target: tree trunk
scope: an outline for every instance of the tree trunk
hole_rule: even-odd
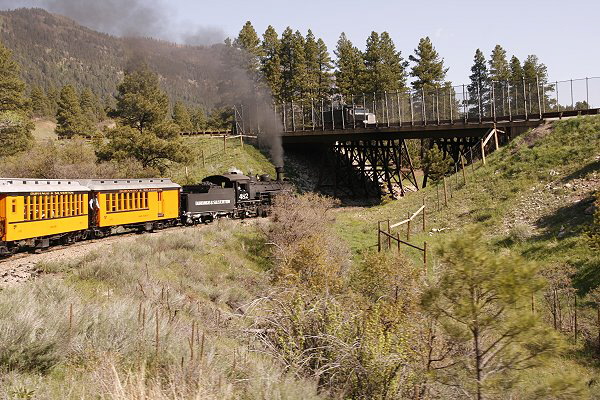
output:
[[[474,349],[475,355],[475,362],[477,385],[477,400],[483,400],[482,387],[481,377],[482,373],[481,362],[480,342],[479,331],[476,325],[473,330]]]

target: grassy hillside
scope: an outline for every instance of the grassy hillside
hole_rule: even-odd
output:
[[[522,135],[487,158],[487,166],[478,162],[473,170],[471,166],[466,167],[467,182],[465,186],[461,172],[446,179],[449,194],[448,207],[444,207],[443,184],[435,185],[397,201],[371,208],[341,210],[338,217],[338,230],[357,253],[376,244],[376,221],[391,219],[392,223],[406,218],[407,213],[416,211],[425,199],[427,206],[427,232],[423,234],[420,228],[421,221],[417,219],[412,228],[414,241],[434,245],[443,239],[448,233],[475,228],[482,229],[491,242],[498,247],[515,250],[529,258],[545,263],[564,263],[574,266],[578,272],[577,286],[583,291],[600,284],[600,256],[589,248],[585,231],[592,221],[590,209],[594,200],[593,194],[600,189],[600,117],[582,117],[552,123]],[[441,206],[438,211],[438,192]],[[406,225],[402,229],[405,235]],[[441,232],[432,231],[445,229]]]

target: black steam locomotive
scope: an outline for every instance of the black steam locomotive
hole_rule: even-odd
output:
[[[238,218],[248,218],[268,215],[269,210],[275,195],[282,192],[291,190],[291,186],[283,179],[282,168],[277,168],[277,180],[272,180],[269,175],[263,175],[252,178],[236,172],[231,172],[226,174],[210,176],[206,178],[198,185],[183,186],[181,192],[181,222],[187,225],[192,225],[200,223],[207,223],[221,217]]]

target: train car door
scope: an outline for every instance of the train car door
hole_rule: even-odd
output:
[[[158,217],[163,217],[164,215],[164,198],[163,193],[162,191],[158,191]]]
[[[6,229],[6,214],[8,206],[8,197],[4,195],[0,197],[0,241],[4,240]]]

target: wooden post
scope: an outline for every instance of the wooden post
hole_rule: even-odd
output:
[[[481,142],[480,148],[481,146],[482,159],[483,165],[486,165],[485,151],[483,139]]]
[[[498,133],[496,128],[494,128],[494,136],[495,146],[495,150],[498,150],[499,148],[499,146]]]
[[[411,240],[410,239],[410,230],[411,226],[410,213],[407,213],[407,220],[408,218],[407,227],[407,235],[406,233],[407,241]]]
[[[466,173],[465,168],[464,159],[461,153],[460,157],[462,172],[464,184],[466,187],[467,182],[466,177]]]
[[[242,149],[244,146],[243,140],[243,136],[244,135],[240,134],[240,145]]]
[[[387,231],[388,235],[387,236],[388,246],[388,250],[392,249],[391,248],[391,237],[389,235],[391,234],[390,221],[388,218],[387,223]]]
[[[447,187],[446,178],[444,175],[443,179],[444,189],[444,199],[445,207],[449,206],[448,205],[448,200]]]
[[[437,200],[437,207],[438,213],[440,210],[440,203],[439,186],[439,182],[436,182],[436,186]]]
[[[424,242],[423,253],[423,259],[425,272],[427,272],[427,242]]]
[[[427,231],[426,230],[426,214],[425,199],[423,199],[423,223],[422,228],[423,226],[423,232]]]
[[[382,222],[378,221],[378,252],[381,252],[381,223]]]

